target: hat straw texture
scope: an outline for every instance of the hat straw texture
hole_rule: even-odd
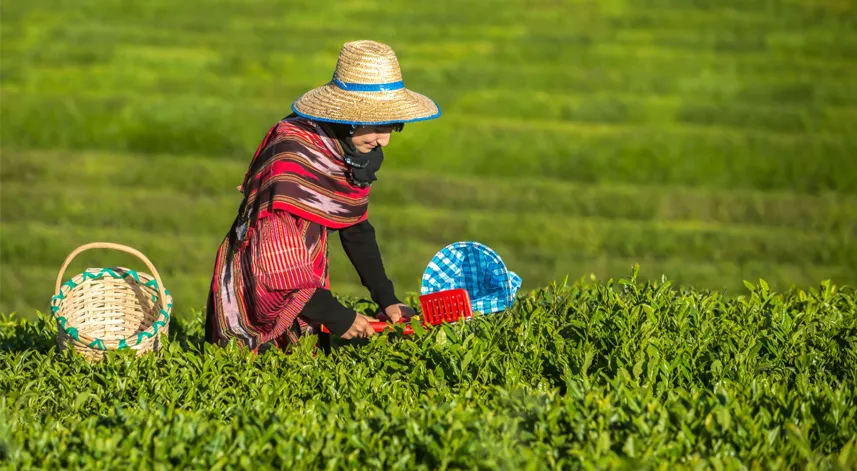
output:
[[[433,119],[441,114],[437,104],[428,97],[405,88],[398,60],[393,50],[388,45],[373,41],[363,40],[345,43],[341,49],[332,80],[327,84],[309,91],[294,102],[291,109],[301,116],[322,121],[364,125],[401,123]]]

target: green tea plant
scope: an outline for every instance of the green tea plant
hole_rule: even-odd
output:
[[[0,463],[9,467],[166,468],[427,469],[853,469],[857,464],[857,297],[852,289],[825,282],[809,290],[772,291],[764,280],[747,285],[747,294],[730,299],[717,292],[675,289],[668,280],[640,282],[635,271],[620,280],[564,282],[522,294],[511,311],[425,330],[407,337],[396,331],[359,342],[337,342],[327,354],[316,347],[316,336],[309,336],[289,352],[270,350],[257,356],[233,345],[223,349],[203,344],[201,314],[175,315],[167,348],[139,359],[120,351],[97,363],[88,363],[72,352],[56,353],[50,318],[32,321],[0,316],[0,402]],[[346,304],[369,313],[376,307],[364,299],[345,297]]]

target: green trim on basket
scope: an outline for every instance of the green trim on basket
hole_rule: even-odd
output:
[[[68,321],[65,317],[57,315],[62,300],[66,298],[63,288],[70,290],[79,286],[72,278],[65,282],[60,288],[60,292],[51,297],[51,311],[62,330],[77,341],[81,341],[77,328],[68,326]],[[144,331],[137,334],[136,342],[130,346],[124,338],[119,342],[118,350],[131,348],[140,344],[144,338],[151,338],[157,335],[161,327],[165,327],[170,319],[169,311],[174,304],[170,301],[165,308],[160,309],[158,319],[153,323],[152,332]],[[82,273],[82,281],[91,280],[97,280],[107,276],[117,279],[128,277],[132,278],[139,283],[141,283],[137,270],[125,269],[124,275],[110,268],[102,268],[97,274],[87,270]],[[87,347],[104,351],[108,349],[102,339],[96,337]],[[152,302],[158,302],[158,283],[153,279],[143,285],[156,290],[152,297]],[[164,288],[165,295],[171,298],[170,291]]]

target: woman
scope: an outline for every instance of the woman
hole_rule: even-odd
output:
[[[372,41],[357,41],[343,44],[332,81],[307,93],[292,104],[293,113],[274,125],[260,144],[240,186],[244,198],[230,230],[217,251],[207,308],[206,342],[223,345],[233,338],[237,343],[255,350],[271,341],[281,348],[294,344],[302,333],[315,332],[320,323],[342,339],[364,338],[374,334],[367,318],[338,303],[329,290],[328,257],[328,233],[339,230],[342,246],[372,298],[382,308],[385,318],[396,322],[415,313],[396,297],[392,282],[386,276],[374,230],[367,217],[369,191],[383,160],[383,149],[389,142],[392,130],[401,131],[405,123],[436,118],[441,113],[433,100],[404,88],[397,58],[389,46]]]

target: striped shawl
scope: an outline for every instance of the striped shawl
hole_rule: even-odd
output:
[[[309,324],[299,314],[317,289],[329,289],[327,242],[327,229],[340,229],[360,222],[367,218],[369,188],[358,188],[347,183],[341,145],[323,124],[297,117],[288,117],[273,126],[258,147],[240,188],[245,196],[236,219],[217,251],[207,311],[206,341],[223,345],[234,337],[240,345],[255,349],[273,339],[280,347],[297,342],[299,335],[307,330]]]
[[[367,215],[369,188],[358,188],[348,183],[345,173],[347,167],[343,160],[343,151],[340,144],[322,124],[299,117],[285,119],[273,126],[259,146],[240,188],[245,196],[244,217],[251,228],[255,221],[278,209],[333,229],[347,227],[364,220]]]

